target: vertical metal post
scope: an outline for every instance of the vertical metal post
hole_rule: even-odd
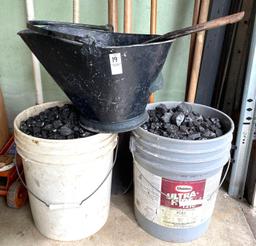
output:
[[[242,198],[244,194],[244,191],[247,174],[248,166],[252,144],[254,124],[255,124],[256,90],[256,26],[256,18],[254,21],[254,26],[249,56],[246,74],[243,96],[237,135],[236,144],[237,149],[234,154],[234,162],[232,167],[231,178],[228,193],[232,196],[236,198]]]
[[[252,204],[251,204],[253,208],[256,208],[256,185],[255,183],[254,189],[252,201]]]
[[[80,19],[80,0],[73,0],[73,22],[75,23],[79,23]]]
[[[38,60],[35,56],[36,55],[32,54],[32,61],[34,77],[36,94],[36,104],[39,104],[43,103],[43,95],[42,82],[41,75],[40,64]],[[26,0],[26,6],[27,16],[27,20],[33,20],[34,18],[34,1],[32,0]]]

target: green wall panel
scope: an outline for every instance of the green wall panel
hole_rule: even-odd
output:
[[[176,40],[171,48],[171,50],[168,55],[167,60],[164,66],[163,71],[165,82],[164,88],[160,91],[156,93],[156,100],[184,100],[185,91],[187,74],[187,67],[189,51],[190,37],[188,36]],[[173,1],[175,0],[167,1],[163,4],[161,0],[160,0],[161,4],[158,5],[158,20],[157,31],[159,34],[179,29],[183,27],[191,25],[192,21],[193,7],[194,1],[181,0]]]
[[[34,0],[35,15],[35,19],[45,20],[68,21],[72,21],[72,1],[68,0],[51,0],[53,1],[45,0]],[[50,101],[61,100],[66,99],[66,97],[62,90],[57,85],[52,78],[44,68],[45,67],[41,66],[41,72],[43,88],[44,100],[46,101]],[[26,49],[28,50],[27,46]],[[25,43],[24,46],[25,48]]]
[[[8,0],[1,0],[0,15],[0,65],[0,81],[7,109],[9,121],[12,121],[14,116],[23,109],[34,104],[35,100],[34,86],[32,78],[33,71],[32,70],[31,54],[27,50],[22,43],[16,33],[20,30],[25,28],[25,7],[23,3],[25,1],[15,0],[10,1]]]
[[[16,114],[26,108],[35,104],[35,89],[34,85],[31,55],[29,50],[23,42],[16,34],[20,30],[25,29],[26,15],[25,0],[0,0],[1,4],[0,11],[0,83],[4,96],[9,118],[10,126],[12,128],[12,121]],[[170,51],[165,65],[163,71],[165,82],[164,88],[160,91],[156,93],[156,100],[183,100],[185,91],[186,75],[189,46],[189,37],[184,37],[175,41]],[[194,1],[180,0],[158,0],[158,12],[157,33],[161,34],[187,26],[191,24]],[[36,19],[67,21],[72,21],[72,0],[34,0],[35,4],[35,15]],[[107,0],[80,0],[80,21],[83,23],[102,25],[107,23]],[[133,0],[133,16],[132,21],[133,33],[149,33],[150,7],[150,0]],[[45,101],[64,100],[66,97],[43,67],[41,66],[44,97]],[[123,32],[123,0],[119,0],[119,31]]]

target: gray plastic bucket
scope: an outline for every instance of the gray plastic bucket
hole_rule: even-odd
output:
[[[209,140],[195,140],[197,141],[172,139],[155,135],[141,128],[139,128],[133,131],[130,143],[130,148],[134,158],[134,181],[135,187],[134,198],[135,216],[138,223],[145,231],[158,238],[166,241],[177,242],[187,242],[198,238],[207,230],[214,208],[218,189],[223,168],[230,158],[230,154],[232,135],[234,129],[234,125],[230,117],[223,113],[215,109],[205,106],[197,104],[191,104],[193,110],[205,116],[212,117],[216,117],[220,119],[225,131],[225,135]],[[180,102],[160,102],[170,107],[174,107]],[[153,109],[160,103],[148,104],[147,109]]]

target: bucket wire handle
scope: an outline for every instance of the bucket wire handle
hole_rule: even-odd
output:
[[[94,195],[105,182],[109,176],[113,169],[115,165],[117,159],[118,145],[118,141],[117,139],[117,143],[114,156],[113,164],[111,168],[106,176],[100,184],[91,194],[81,201],[79,205],[81,205],[93,195]]]
[[[231,158],[229,158],[227,165],[228,163],[228,165],[221,181],[217,189],[213,192],[212,193],[209,197],[208,200],[211,200],[212,196],[217,192],[218,192],[218,191],[221,187],[224,182],[225,179],[228,173],[230,166],[231,162]]]
[[[23,179],[22,180],[22,176],[20,176],[24,173],[24,169],[21,174],[20,172],[17,165],[16,161],[16,157],[14,160],[14,166],[15,166],[18,177],[22,185],[25,187],[27,191],[33,195],[36,199],[40,201],[48,207],[49,207],[49,205],[39,197],[30,190],[26,185]]]
[[[139,172],[142,178],[156,191],[161,194],[166,198],[164,199],[170,200],[168,199],[169,195],[163,192],[158,189],[143,175],[141,171],[135,163],[134,166]],[[211,193],[211,195],[206,199],[210,200],[215,193],[220,189],[227,175],[229,169],[230,167],[231,159],[231,157],[227,163],[228,165],[224,175],[217,189]]]
[[[118,136],[117,139],[117,144],[115,150],[113,161],[113,165],[112,166],[103,180],[92,193],[82,200],[79,204],[80,207],[86,200],[87,200],[96,193],[105,182],[109,176],[113,169],[116,163],[117,158],[118,146]],[[19,179],[22,185],[26,188],[28,192],[32,195],[38,200],[44,204],[49,208],[53,208],[55,205],[57,209],[59,207],[57,206],[61,204],[53,205],[49,204],[36,195],[36,194],[29,189],[25,183],[25,182],[21,176],[24,171],[23,170],[21,174],[20,172],[17,165],[16,160],[14,160],[14,165],[16,169],[18,176]],[[74,204],[69,204],[72,206],[74,206]],[[68,207],[70,206],[65,206]]]

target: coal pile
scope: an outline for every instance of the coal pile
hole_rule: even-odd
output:
[[[188,104],[182,103],[174,108],[167,108],[167,106],[163,104],[159,104],[154,110],[148,110],[149,120],[140,127],[154,134],[162,136],[176,139],[189,140],[203,140],[212,139],[220,136],[224,134],[224,131],[220,121],[218,118],[205,117],[197,112],[192,111],[192,107]]]
[[[70,139],[81,138],[91,136],[96,134],[87,130],[86,130],[80,126],[79,121],[79,113],[72,104],[66,104],[62,107],[56,106],[48,109],[42,112],[38,115],[29,118],[25,121],[22,121],[20,125],[20,130],[26,134],[36,137],[40,138],[49,139]]]

